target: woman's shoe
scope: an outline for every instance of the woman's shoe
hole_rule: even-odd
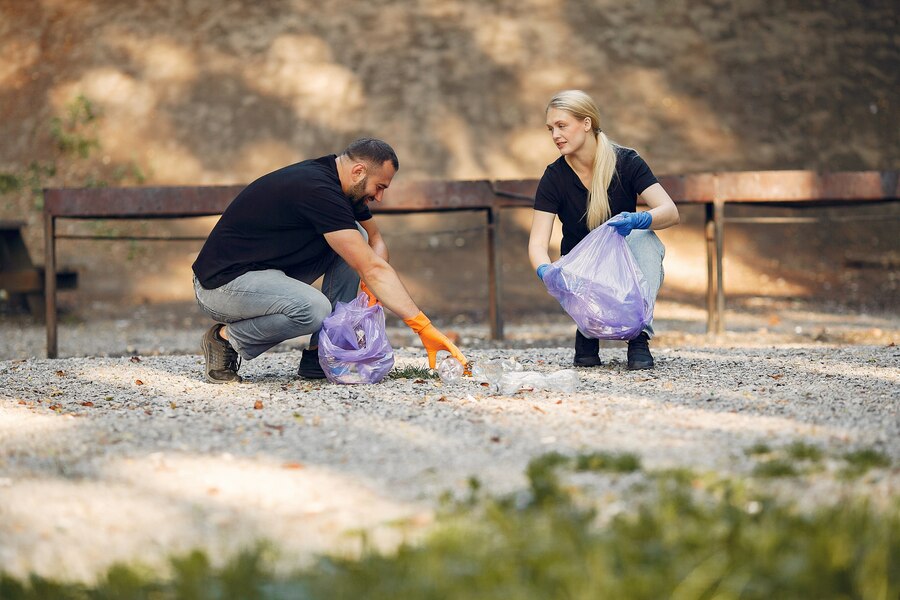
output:
[[[594,367],[599,366],[603,363],[599,357],[599,340],[587,337],[577,330],[576,332],[574,366],[579,367]]]
[[[627,360],[627,365],[629,370],[642,370],[654,368],[654,361],[649,349],[649,337],[644,331],[637,337],[628,341]]]

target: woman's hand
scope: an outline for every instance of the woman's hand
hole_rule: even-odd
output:
[[[653,220],[650,212],[622,212],[607,221],[606,224],[615,229],[622,237],[629,235],[633,229],[650,229]]]

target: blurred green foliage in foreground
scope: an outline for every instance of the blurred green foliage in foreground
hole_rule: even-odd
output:
[[[886,509],[859,498],[806,511],[750,491],[753,486],[741,481],[704,480],[687,469],[643,474],[634,455],[590,455],[575,457],[550,454],[534,459],[527,469],[531,489],[503,498],[485,497],[473,480],[469,499],[446,503],[432,532],[419,542],[406,544],[388,555],[371,550],[356,558],[321,557],[313,566],[289,576],[276,575],[271,567],[271,549],[264,546],[240,555],[218,568],[199,552],[173,559],[171,572],[163,576],[135,566],[114,566],[97,585],[59,584],[36,577],[25,583],[0,576],[1,599],[119,599],[355,598],[388,599],[428,598],[567,599],[610,598],[736,599],[835,598],[893,599],[900,597],[900,501],[893,499]],[[585,486],[563,483],[586,477],[633,478],[627,501],[602,502]]]

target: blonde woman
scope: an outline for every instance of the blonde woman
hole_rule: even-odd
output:
[[[565,255],[592,230],[615,217],[610,223],[626,240],[655,298],[664,278],[662,265],[665,249],[653,230],[668,228],[679,223],[678,209],[636,150],[614,144],[601,129],[598,109],[592,98],[582,90],[567,90],[554,95],[546,110],[546,126],[561,156],[546,168],[536,192],[532,225],[529,242],[529,257],[540,279],[551,262],[548,249],[554,220],[557,216],[562,224],[561,254]],[[654,362],[648,346],[653,333],[652,322],[635,338],[628,341],[627,363],[630,370],[653,368]],[[585,337],[580,331],[576,331],[574,366],[591,367],[601,365],[598,340]],[[637,198],[645,202],[650,210],[637,212]]]

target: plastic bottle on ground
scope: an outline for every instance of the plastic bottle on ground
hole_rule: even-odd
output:
[[[504,373],[500,378],[498,386],[500,392],[504,395],[511,395],[522,389],[529,390],[543,390],[558,391],[571,394],[577,390],[579,380],[576,372],[571,369],[565,369],[548,374],[544,374],[534,371],[512,371]]]
[[[462,364],[455,358],[448,356],[440,361],[437,366],[437,371],[440,378],[443,382],[450,382],[457,381],[463,376],[464,368]]]

